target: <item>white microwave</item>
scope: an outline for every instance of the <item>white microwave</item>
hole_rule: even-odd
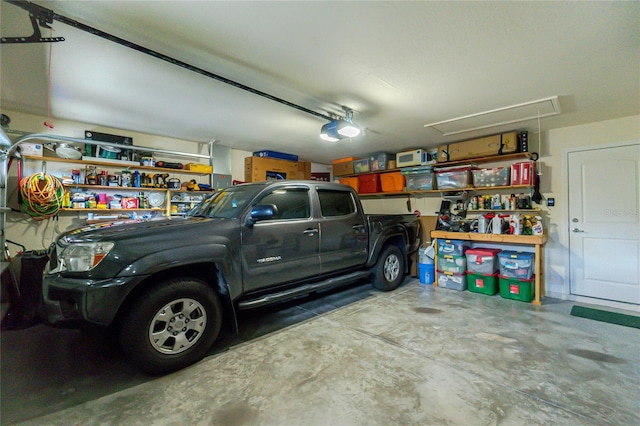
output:
[[[418,166],[427,164],[427,151],[422,149],[417,149],[409,151],[401,152],[396,154],[396,165],[399,169],[401,167]]]

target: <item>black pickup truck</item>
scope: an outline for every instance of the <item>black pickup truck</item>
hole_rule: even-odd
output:
[[[151,373],[162,373],[182,368],[201,359],[213,344],[220,331],[224,311],[235,323],[236,311],[279,302],[369,277],[374,287],[383,291],[393,290],[401,284],[408,269],[408,257],[419,248],[420,226],[415,215],[365,215],[356,192],[351,187],[334,183],[307,181],[273,181],[234,186],[215,194],[192,210],[186,217],[132,223],[94,225],[64,233],[52,245],[43,279],[43,291],[47,323],[54,325],[78,326],[93,324],[114,329],[125,352],[141,369]]]

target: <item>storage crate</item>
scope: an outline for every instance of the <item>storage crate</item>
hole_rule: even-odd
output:
[[[476,170],[472,170],[473,182],[474,187],[484,187],[505,186],[509,185],[510,168],[506,167],[499,167],[497,168],[488,168]]]
[[[185,165],[185,170],[194,171],[202,173],[212,173],[213,169],[212,165],[208,165],[197,163],[189,163]]]
[[[434,189],[433,184],[433,178],[434,176],[432,168],[429,166],[427,167],[411,167],[402,169],[402,174],[405,175],[406,181],[406,187],[408,191],[419,190],[430,190]]]
[[[509,278],[515,278],[530,279],[534,272],[534,253],[515,251],[502,251],[498,254],[499,262],[499,267],[500,275]]]
[[[261,151],[253,152],[253,156],[258,157],[265,157],[279,159],[296,162],[298,161],[298,156],[293,154],[289,154],[276,151],[265,150]]]
[[[490,274],[486,274],[472,273],[469,271],[467,271],[467,286],[469,291],[488,295],[494,295],[498,293],[499,288],[498,277],[498,273]]]
[[[392,192],[403,191],[405,184],[405,177],[399,172],[392,172],[388,173],[379,174],[380,178],[382,192]]]
[[[498,254],[502,251],[499,249],[477,248],[467,249],[465,253],[467,261],[467,268],[469,272],[480,274],[494,274],[498,269]]]
[[[432,285],[435,279],[435,264],[427,264],[419,263],[418,265],[420,284]]]
[[[447,254],[455,256],[463,256],[465,252],[470,246],[470,242],[462,240],[456,240],[438,239],[438,254]]]
[[[530,302],[533,300],[535,291],[534,284],[534,278],[526,279],[510,278],[499,275],[499,291],[502,298],[516,300],[526,302]]]
[[[347,177],[345,178],[340,178],[339,181],[342,184],[351,186],[356,192],[359,192],[359,181],[358,177]]]
[[[357,173],[366,173],[370,171],[369,159],[368,158],[366,159],[356,160],[353,162],[354,172]]]
[[[450,272],[446,272],[438,270],[438,286],[459,291],[467,290],[467,285],[466,274],[455,274]]]
[[[371,155],[369,159],[369,163],[371,171],[375,171],[386,170],[389,168],[388,165],[390,160],[395,160],[395,154],[385,153],[376,153]]]
[[[438,254],[437,258],[438,270],[445,272],[450,272],[454,273],[459,274],[465,273],[467,269],[467,261],[465,256],[460,256],[446,255]]]
[[[351,163],[356,160],[358,160],[361,158],[357,157],[343,157],[345,158],[341,158],[332,160],[332,164],[347,163]]]
[[[380,181],[378,174],[368,174],[366,175],[358,176],[359,182],[359,189],[358,193],[363,194],[373,193],[377,193],[381,192]]]
[[[452,189],[464,189],[471,186],[471,169],[467,167],[468,168],[457,168],[451,169],[451,168],[436,170],[436,176],[437,187],[439,190]]]

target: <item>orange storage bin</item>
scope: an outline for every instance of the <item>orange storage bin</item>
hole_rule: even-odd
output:
[[[340,178],[339,181],[342,184],[351,186],[357,193],[359,190],[359,181],[358,177],[348,177],[346,178]]]
[[[380,174],[381,188],[383,192],[392,192],[403,191],[405,184],[405,179],[404,175],[400,172],[392,172],[390,173],[386,173]]]

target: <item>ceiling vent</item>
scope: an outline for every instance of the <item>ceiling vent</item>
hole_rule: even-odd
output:
[[[444,136],[452,135],[515,123],[533,119],[541,118],[560,114],[561,112],[558,96],[555,96],[547,98],[500,108],[442,121],[424,125],[439,131]]]

